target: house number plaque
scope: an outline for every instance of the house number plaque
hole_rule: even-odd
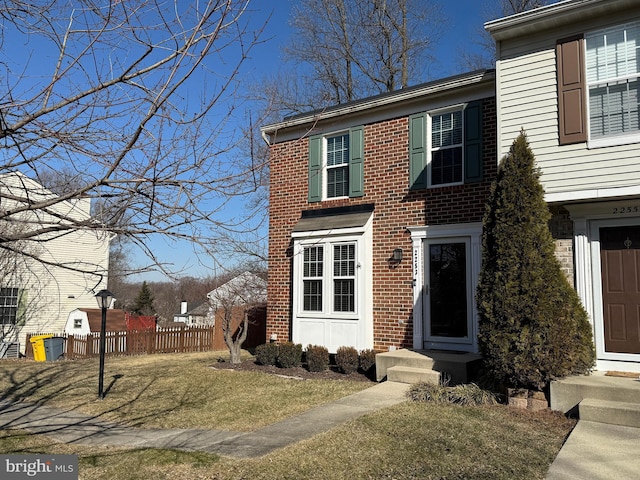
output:
[[[613,207],[613,211],[611,212],[615,215],[628,214],[636,213],[640,213],[640,207],[636,205],[634,206],[629,206]]]

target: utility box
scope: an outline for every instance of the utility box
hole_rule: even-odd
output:
[[[36,335],[29,338],[32,346],[33,353],[35,361],[44,362],[46,359],[46,354],[44,341],[53,337],[53,335]]]
[[[44,345],[46,361],[56,361],[64,356],[64,343],[65,339],[62,337],[53,337],[44,339]]]

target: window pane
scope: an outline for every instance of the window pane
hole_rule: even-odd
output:
[[[16,323],[17,317],[19,294],[19,288],[10,288],[4,287],[0,289],[0,324],[8,325],[12,325]]]
[[[458,183],[462,181],[462,147],[439,150],[432,152],[431,167],[431,185],[440,185],[452,183]]]
[[[304,311],[322,311],[322,280],[303,280],[303,307]]]
[[[351,279],[347,279],[343,280],[334,280],[334,311],[339,312],[355,312],[355,296],[354,292],[355,280]]]
[[[323,266],[323,246],[317,246],[313,247],[305,247],[303,251],[303,311],[322,311],[322,302],[323,288],[322,284]]]
[[[348,164],[349,158],[349,134],[327,138],[327,166],[331,166]]]
[[[587,53],[586,64],[589,87],[590,131],[592,139],[608,135],[617,135],[640,130],[640,122],[638,118],[638,53],[640,33],[640,22],[594,33],[586,37]]]
[[[344,245],[334,245],[333,251],[334,259],[333,276],[334,274],[334,311],[339,312],[355,312],[355,244],[346,244]]]
[[[330,198],[340,197],[349,195],[349,175],[348,166],[343,167],[327,169],[327,197]]]

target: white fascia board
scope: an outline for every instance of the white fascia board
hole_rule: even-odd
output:
[[[640,186],[636,186],[609,188],[593,189],[576,191],[560,192],[548,194],[545,194],[545,201],[548,203],[557,203],[573,201],[592,200],[601,200],[603,199],[625,197],[640,196]]]
[[[601,16],[612,11],[616,11],[633,6],[635,0],[566,0],[560,2],[495,20],[485,23],[484,27],[496,41],[522,36],[550,28],[560,29],[565,23],[574,23],[580,19],[595,15]]]

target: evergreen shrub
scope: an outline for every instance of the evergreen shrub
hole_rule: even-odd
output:
[[[339,371],[345,374],[350,374],[356,371],[358,368],[359,363],[358,352],[355,348],[343,346],[338,348],[335,357],[335,361]]]
[[[285,342],[279,345],[277,361],[277,366],[284,368],[290,368],[297,367],[301,365],[302,357],[302,345],[291,342]]]
[[[548,226],[551,215],[544,199],[544,192],[539,180],[540,174],[525,134],[521,132],[500,164],[497,177],[493,185],[483,224],[482,245],[482,265],[476,297],[479,317],[479,345],[488,373],[505,387],[541,390],[554,378],[588,372],[593,366],[595,357],[591,329],[586,313],[576,292],[563,273],[555,254],[555,244]]]
[[[311,372],[321,372],[327,370],[329,364],[330,358],[329,354],[328,349],[323,346],[315,345],[309,345],[306,351],[306,355],[307,369]]]
[[[275,365],[278,357],[278,345],[275,343],[266,343],[260,345],[256,347],[255,352],[255,357],[257,362],[262,365]]]
[[[375,358],[376,352],[371,349],[364,349],[359,352],[359,365],[360,371],[367,375],[371,373],[375,367],[375,363],[376,359]]]

